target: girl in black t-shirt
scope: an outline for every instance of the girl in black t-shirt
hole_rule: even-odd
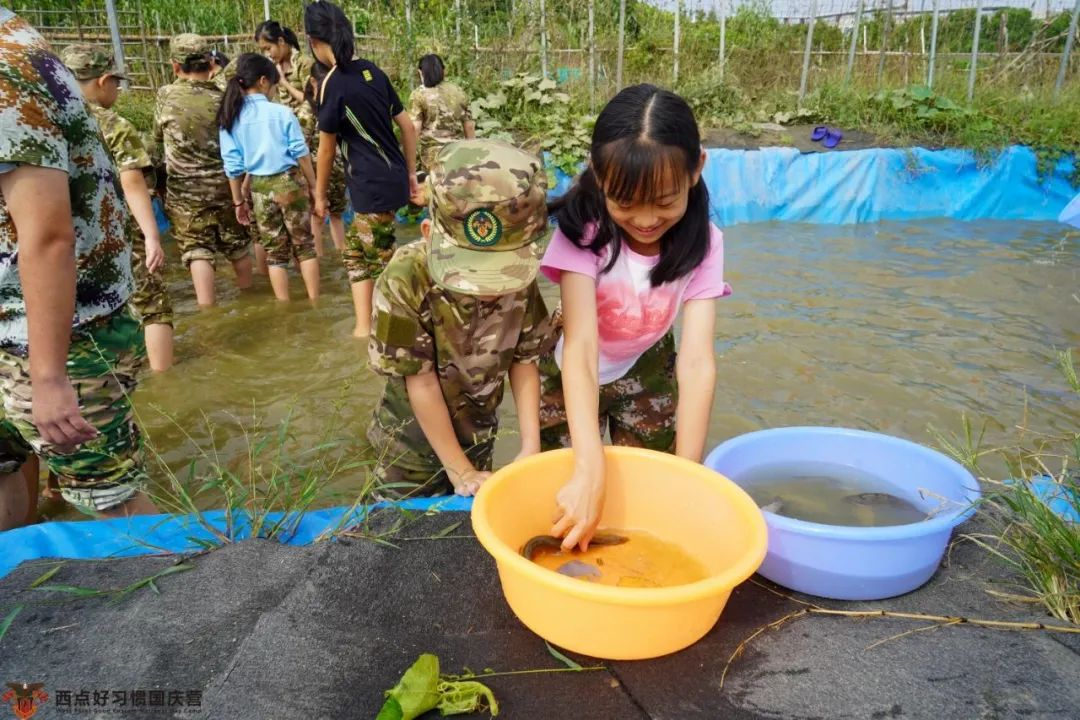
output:
[[[326,215],[328,182],[336,148],[340,145],[346,161],[346,178],[355,218],[347,234],[343,257],[351,285],[356,315],[355,336],[366,337],[370,331],[371,301],[374,282],[393,254],[394,234],[394,213],[411,199],[420,200],[415,168],[416,132],[412,121],[385,73],[369,60],[353,58],[355,45],[352,26],[341,9],[332,3],[323,1],[309,4],[305,9],[305,30],[316,59],[332,68],[319,89],[319,146],[315,211],[321,218]],[[402,142],[398,144],[391,121],[400,127]]]

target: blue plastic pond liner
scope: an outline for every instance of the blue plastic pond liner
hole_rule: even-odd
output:
[[[204,548],[198,541],[213,541],[213,536],[194,516],[148,515],[121,519],[41,523],[0,533],[0,579],[23,561],[45,558],[93,559],[128,557],[166,552],[179,553],[196,552]],[[382,503],[354,510],[351,517],[345,517],[350,508],[340,507],[309,511],[297,522],[295,532],[286,540],[287,544],[302,545],[311,543],[327,530],[355,524],[371,509],[395,506],[420,512],[470,511],[473,499],[456,496],[442,496],[411,499],[393,503]],[[224,530],[226,525],[224,510],[203,512],[203,518],[215,527]],[[236,521],[236,540],[250,537],[250,529],[244,522]],[[271,522],[283,517],[281,512],[270,515]]]
[[[1031,478],[1029,486],[1033,494],[1054,513],[1068,522],[1074,524],[1080,524],[1080,512],[1077,508],[1075,500],[1070,489],[1057,482],[1050,476],[1043,475]],[[1006,484],[1015,484],[1017,480],[1007,480]]]
[[[759,150],[708,149],[703,177],[710,191],[713,221],[722,227],[743,223],[777,221],[834,224],[943,218],[962,220],[1056,220],[1076,193],[1069,180],[1074,160],[1062,159],[1049,177],[1039,178],[1035,153],[1027,147],[1015,146],[1005,149],[991,161],[981,163],[971,150],[873,149],[827,153],[803,153],[793,148],[767,148]],[[553,171],[551,197],[567,192],[573,180],[560,170]],[[1075,211],[1080,217],[1080,202]]]
[[[1080,194],[1078,194],[1065,208],[1060,214],[1058,218],[1059,222],[1070,225],[1073,227],[1080,229]]]

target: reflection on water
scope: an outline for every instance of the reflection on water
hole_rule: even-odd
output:
[[[720,302],[717,341],[718,388],[709,435],[710,447],[732,436],[759,428],[802,424],[846,426],[894,434],[931,445],[927,425],[956,429],[961,413],[992,418],[1009,428],[1020,419],[1026,394],[1034,423],[1043,430],[1072,430],[1080,425],[1080,406],[1068,398],[1055,368],[1054,349],[1080,346],[1080,236],[1055,223],[925,221],[838,227],[785,224],[741,225],[726,231],[727,274],[736,294]],[[190,281],[170,246],[170,285],[177,308],[177,366],[166,375],[147,377],[134,397],[150,439],[169,466],[179,472],[214,444],[222,461],[241,457],[247,441],[234,430],[236,416],[274,424],[292,411],[291,431],[300,446],[322,442],[340,407],[337,435],[353,441],[358,451],[382,381],[367,369],[366,342],[351,339],[352,309],[345,275],[336,256],[323,259],[323,298],[314,310],[301,296],[301,283],[293,283],[295,302],[283,308],[274,302],[265,278],[257,278],[256,290],[241,296],[231,287],[228,267],[219,268],[220,307],[207,312],[196,311]],[[516,453],[517,438],[509,433],[497,442],[496,463],[508,462]],[[507,392],[504,427],[514,428],[512,403]],[[341,479],[342,490],[350,490],[362,480],[360,475]],[[544,280],[544,291],[552,307],[558,290]],[[400,233],[402,239],[415,236],[415,228]]]

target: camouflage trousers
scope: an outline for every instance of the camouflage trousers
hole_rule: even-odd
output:
[[[394,254],[395,232],[395,212],[383,212],[381,213],[357,213],[347,231],[343,259],[350,283],[377,279]]]
[[[373,473],[376,485],[375,494],[378,499],[398,499],[408,496],[423,496],[451,494],[455,491],[446,472],[415,418],[408,397],[404,379],[399,377],[387,378],[387,383],[368,430],[367,438],[375,456]],[[478,470],[492,470],[494,439],[497,429],[497,418],[492,418],[493,426],[482,438],[459,439],[466,455]]]
[[[668,453],[674,449],[677,400],[677,385],[675,377],[676,352],[673,334],[669,332],[642,355],[623,377],[600,387],[599,416],[601,437],[608,430],[613,445],[641,447]],[[539,366],[541,377],[541,408],[540,412],[541,444],[544,450],[571,446],[560,372],[552,354],[542,357]]]
[[[330,175],[327,197],[328,201],[328,210],[331,215],[338,216],[343,215],[347,208],[347,187],[343,162],[340,156],[336,154]]]
[[[135,281],[135,289],[128,302],[141,321],[143,327],[155,324],[173,325],[173,307],[161,269],[151,274],[146,267],[146,252],[141,233],[136,233],[133,237],[132,268]]]
[[[294,259],[300,262],[317,258],[310,224],[311,210],[307,186],[299,168],[295,167],[289,171],[270,176],[253,176],[251,182],[254,218],[259,231],[259,239],[267,253],[268,266],[287,267]]]
[[[32,419],[32,392],[27,359],[0,351],[0,396],[3,402],[3,417],[0,433],[0,473],[11,473],[24,463],[31,452],[40,456],[59,479],[62,495],[70,503],[90,510],[103,510],[122,504],[142,488],[147,479],[142,452],[142,437],[133,416],[130,396],[136,385],[136,377],[146,357],[140,323],[126,307],[74,331],[68,355],[67,372],[76,392],[82,417],[101,434],[67,453],[43,441]]]
[[[170,188],[166,201],[166,213],[172,226],[172,234],[181,252],[181,259],[186,267],[194,260],[205,260],[214,265],[217,253],[223,254],[230,262],[241,259],[251,253],[251,238],[247,229],[237,221],[230,199],[230,194],[215,193],[213,197],[204,199],[193,194]]]

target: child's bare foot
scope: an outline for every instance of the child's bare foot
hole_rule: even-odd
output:
[[[370,335],[370,328],[357,326],[354,330],[352,334],[354,338],[363,339],[367,339]]]

